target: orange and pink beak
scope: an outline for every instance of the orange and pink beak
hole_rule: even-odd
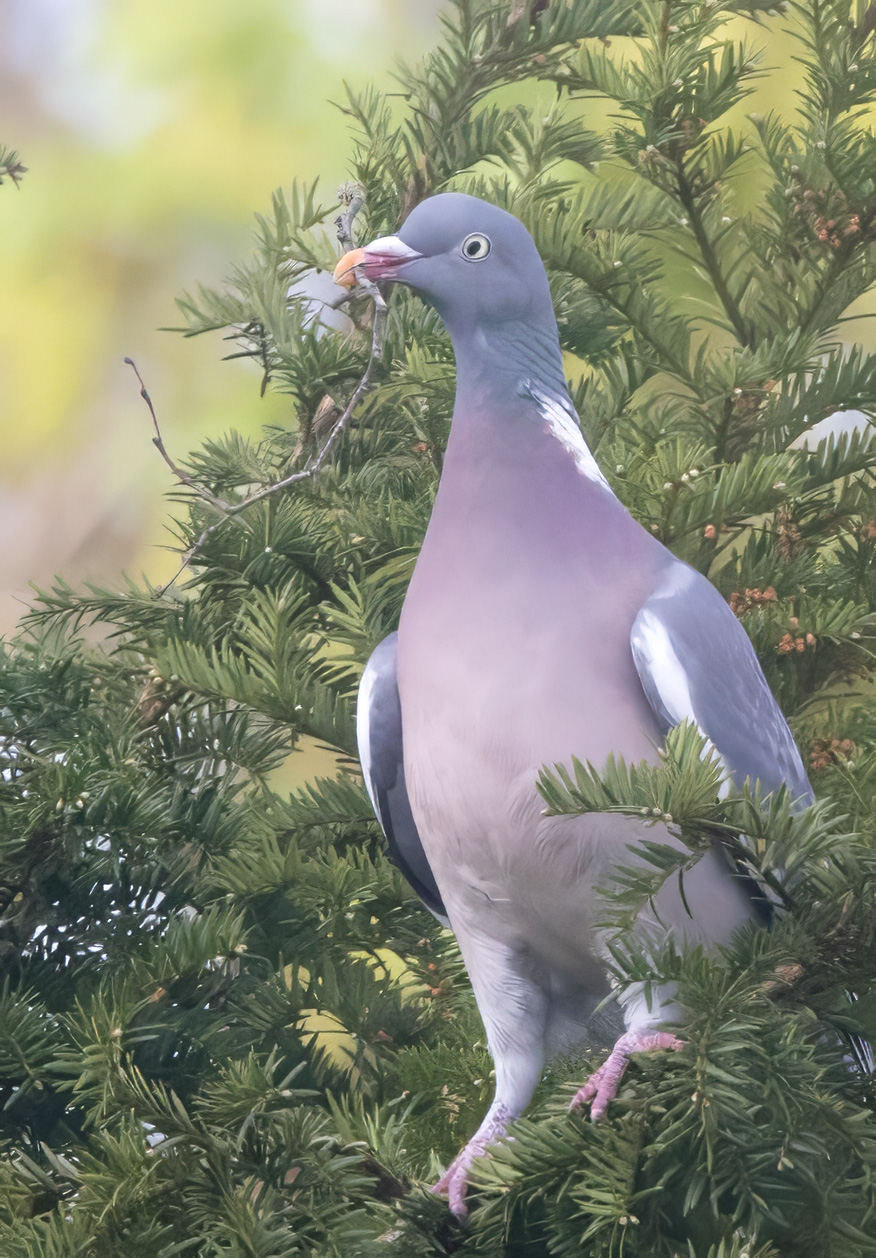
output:
[[[395,273],[399,267],[422,256],[405,244],[396,236],[387,236],[376,239],[366,246],[349,252],[342,257],[336,266],[333,276],[335,283],[345,287],[352,287],[362,278],[372,281],[396,279]]]

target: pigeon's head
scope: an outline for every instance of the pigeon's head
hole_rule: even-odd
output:
[[[480,199],[460,193],[443,193],[424,200],[411,213],[397,235],[378,238],[363,248],[351,251],[341,259],[334,273],[335,282],[350,287],[361,275],[372,281],[405,283],[435,308],[452,334],[468,332],[479,326],[554,320],[545,270],[529,232],[512,214]]]

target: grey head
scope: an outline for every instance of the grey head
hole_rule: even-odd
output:
[[[558,385],[564,381],[555,319],[546,272],[534,242],[524,225],[512,214],[479,198],[454,192],[438,194],[421,202],[411,213],[396,236],[381,237],[342,258],[335,272],[335,282],[351,286],[359,273],[372,281],[400,282],[410,287],[437,311],[451,335],[459,364],[474,351],[494,360],[511,362],[521,353],[541,359],[540,375]]]

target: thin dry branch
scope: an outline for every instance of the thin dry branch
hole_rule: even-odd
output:
[[[217,497],[177,465],[169,455],[164,445],[154,406],[144,382],[133,360],[128,356],[124,360],[133,370],[140,385],[140,394],[147,405],[155,432],[152,440],[169,469],[178,480],[220,514],[219,518],[203,529],[195,541],[184,554],[182,564],[168,583],[156,591],[159,596],[172,586],[189,566],[203,545],[222,525],[255,504],[292,485],[315,477],[348,425],[355,410],[371,386],[376,365],[382,355],[386,305],[382,295],[376,285],[362,277],[358,287],[373,299],[372,340],[370,354],[366,368],[347,405],[334,424],[323,446],[304,468],[268,485],[237,502],[231,502]],[[353,221],[365,203],[365,189],[361,184],[353,182],[342,185],[338,192],[338,198],[345,208],[336,220],[339,243],[345,248],[353,246]],[[351,293],[342,291],[337,302],[327,303],[337,306],[349,299]]]
[[[354,247],[353,224],[355,218],[364,205],[366,198],[365,187],[359,182],[349,182],[340,186],[338,190],[338,200],[344,206],[344,210],[335,220],[338,240],[342,248],[348,250]]]
[[[170,457],[164,445],[153,403],[140,373],[133,359],[126,356],[123,361],[132,368],[140,385],[140,395],[147,405],[155,431],[155,435],[152,440],[168,467],[181,483],[190,488],[217,510],[226,512],[234,505],[213,495],[178,466]]]
[[[134,363],[127,357],[125,361],[132,366],[141,384],[141,395],[147,403],[156,433],[153,442],[167,465],[177,478],[221,514],[219,519],[204,527],[196,540],[185,553],[180,567],[169,582],[158,590],[159,596],[173,585],[190,564],[206,541],[227,521],[237,516],[251,506],[294,484],[312,479],[317,475],[349,423],[354,412],[371,386],[375,369],[383,350],[383,334],[386,317],[386,304],[377,287],[366,280],[361,286],[374,300],[371,350],[366,368],[346,406],[333,426],[324,444],[305,467],[254,492],[238,502],[229,502],[212,495],[175,464],[164,447],[153,405]]]

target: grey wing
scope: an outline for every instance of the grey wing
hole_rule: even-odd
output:
[[[448,925],[446,912],[412,815],[405,782],[401,712],[396,672],[397,634],[393,633],[381,642],[371,655],[363,673],[358,692],[357,709],[357,740],[364,781],[375,812],[386,838],[391,857],[430,911]]]
[[[767,684],[748,636],[711,582],[678,560],[670,569],[668,578],[645,603],[633,624],[630,643],[644,693],[665,731],[686,718],[694,720],[717,748],[736,783],[759,779],[765,792],[773,792],[785,784],[798,807],[806,807],[815,799],[799,753],[787,724]],[[873,1073],[874,1050],[860,1035],[847,1034],[852,1061],[863,1074]],[[752,902],[765,924],[770,921],[772,904],[764,901],[762,889],[748,882]],[[745,873],[737,868],[737,877],[748,883]]]
[[[670,566],[666,579],[643,605],[630,631],[633,656],[646,697],[665,731],[685,719],[694,720],[717,748],[737,785],[760,778],[764,793],[774,792],[784,784],[799,807],[812,803],[812,791],[799,753],[788,726],[768,686],[748,636],[732,611],[708,580],[679,560]]]

